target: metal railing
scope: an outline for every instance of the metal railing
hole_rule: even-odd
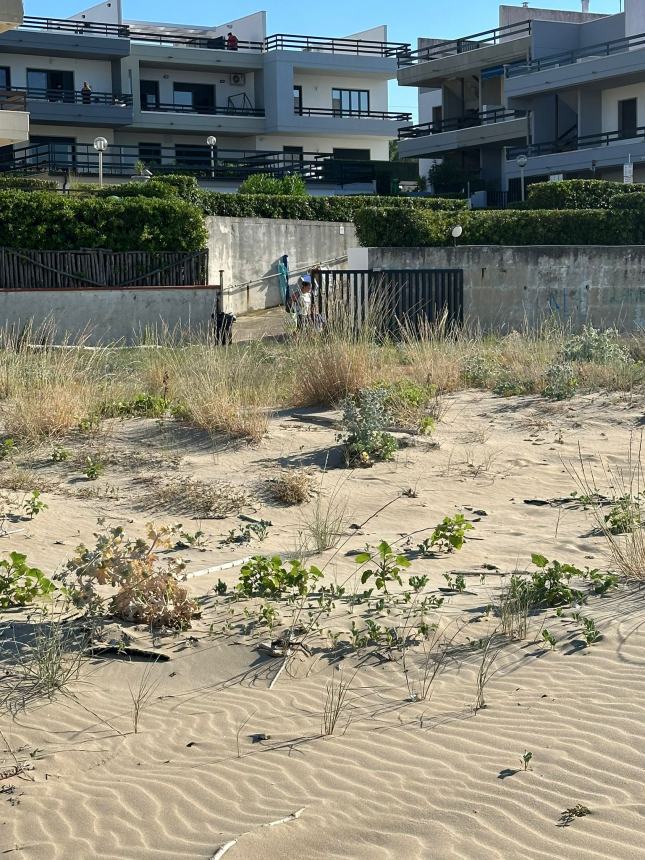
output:
[[[20,95],[28,100],[49,101],[47,102],[93,105],[91,104],[110,105],[124,107],[132,104],[132,96],[127,94],[118,94],[93,91],[73,90],[53,88],[11,87],[10,92]]]
[[[454,118],[445,119],[437,122],[428,122],[399,129],[398,136],[400,140],[421,137],[434,134],[493,124],[526,117],[528,112],[524,110],[511,110],[504,108],[499,108]]]
[[[152,104],[142,104],[140,109],[144,112],[163,112],[189,114],[212,115],[228,115],[241,116],[264,117],[265,113],[264,109],[260,109],[244,107],[224,106],[217,106],[213,105],[203,106],[186,105],[173,103],[167,103],[159,102]]]
[[[175,30],[136,30],[125,24],[121,25],[87,21],[41,17],[25,16],[21,29],[54,31],[79,35],[84,34],[125,38],[133,41],[160,45],[181,46],[215,50],[229,50],[226,37],[206,34],[200,35],[181,33],[179,27]],[[362,39],[325,37],[291,34],[275,34],[258,41],[238,40],[236,50],[259,52],[282,51],[301,51],[388,57],[398,57],[409,54],[410,45],[406,43]]]
[[[26,111],[26,99],[24,93],[16,92],[13,90],[0,90],[0,110],[17,111]]]
[[[336,118],[345,118],[349,119],[356,118],[363,118],[385,120],[391,120],[401,122],[406,122],[410,121],[412,115],[408,113],[369,110],[352,110],[329,108],[321,108],[295,107],[294,114],[301,116],[328,116]]]
[[[399,55],[399,66],[405,66],[456,55],[491,46],[527,36],[531,34],[531,20],[522,22],[478,33],[454,40],[450,40]]]
[[[587,135],[572,134],[569,138],[531,144],[527,146],[507,148],[506,153],[507,160],[511,160],[522,154],[532,157],[536,157],[593,148],[608,146],[625,141],[645,140],[645,125],[633,129],[598,133]]]
[[[112,144],[103,154],[103,172],[105,176],[129,176],[135,173],[136,163],[141,161],[155,174],[182,172],[213,180],[242,180],[253,174],[265,173],[279,178],[290,174],[299,174],[307,181],[341,185],[354,182],[372,182],[381,174],[392,170],[403,179],[411,178],[416,170],[415,164],[400,162],[383,162],[335,159],[332,154],[304,152],[296,154],[279,151],[235,150],[216,149],[212,161],[209,146],[196,147]],[[0,161],[0,172],[26,173],[70,171],[77,174],[98,175],[98,155],[92,144],[48,143],[13,147],[8,157],[6,148]]]
[[[639,34],[633,36],[609,41],[582,48],[551,55],[524,63],[513,63],[506,67],[506,77],[511,78],[530,74],[552,68],[574,64],[581,60],[603,57],[626,52],[632,49],[645,47],[645,34]]]

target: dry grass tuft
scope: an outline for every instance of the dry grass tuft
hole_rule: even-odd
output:
[[[314,490],[314,477],[308,472],[301,469],[283,470],[278,477],[270,480],[269,485],[272,497],[279,503],[291,506],[304,504],[312,497]]]
[[[198,519],[212,519],[223,518],[238,513],[249,504],[249,498],[243,490],[226,483],[212,483],[189,478],[178,478],[162,484],[152,483],[144,499],[145,508],[169,511],[174,514],[188,515]]]
[[[12,438],[33,442],[46,438],[60,437],[77,427],[80,421],[88,415],[92,398],[87,386],[72,384],[50,384],[30,390],[21,390],[5,402],[3,410],[3,421],[6,433]]]

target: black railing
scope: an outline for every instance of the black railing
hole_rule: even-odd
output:
[[[206,106],[199,106],[160,102],[152,104],[142,104],[141,110],[145,112],[163,112],[189,114],[214,115],[228,115],[241,116],[264,117],[266,112],[262,109],[258,109],[245,107],[223,106],[208,105]]]
[[[89,21],[81,21],[43,17],[25,16],[20,27],[26,29],[57,31],[80,35],[88,34],[94,35],[129,38],[129,27],[122,25]]]
[[[135,173],[137,162],[141,161],[155,174],[182,172],[192,174],[204,179],[238,181],[257,173],[264,173],[280,178],[287,175],[300,174],[307,182],[319,182],[340,185],[359,182],[368,183],[390,174],[397,179],[413,179],[419,173],[414,163],[349,160],[335,159],[331,154],[309,153],[296,154],[272,151],[226,150],[219,148],[213,152],[213,161],[208,147],[150,146],[126,145],[110,145],[103,155],[103,171],[105,176],[129,176]],[[98,175],[98,155],[92,144],[50,143],[13,147],[9,158],[6,150],[0,164],[0,171],[22,173],[70,171],[79,174]]]
[[[81,35],[85,34],[126,38],[133,41],[162,45],[181,46],[215,50],[230,50],[226,37],[206,34],[200,35],[182,33],[181,28],[164,30],[133,30],[127,25],[108,24],[99,22],[26,16],[21,27],[25,29],[54,31]],[[409,55],[410,44],[406,43],[348,38],[324,37],[290,34],[275,34],[258,41],[246,41],[238,39],[235,50],[260,52],[279,51],[300,51],[390,57],[400,57]]]
[[[127,94],[118,94],[93,91],[73,90],[53,88],[12,87],[11,92],[21,95],[28,100],[33,100],[64,103],[93,105],[91,104],[110,105],[124,107],[132,104],[132,96]]]
[[[405,66],[456,55],[491,46],[530,35],[531,31],[531,20],[522,22],[457,39],[445,41],[399,55],[399,66]]]
[[[0,110],[17,111],[26,111],[26,101],[25,94],[21,92],[17,92],[13,90],[0,90]]]
[[[391,120],[399,122],[409,122],[412,114],[408,113],[368,110],[353,110],[329,108],[321,108],[295,107],[294,114],[302,116],[328,116],[336,118],[363,118],[385,120]]]
[[[527,112],[522,110],[511,110],[504,108],[500,108],[467,115],[461,117],[444,119],[439,121],[420,124],[399,129],[398,136],[400,140],[422,137],[429,135],[498,123],[515,119],[527,117]]]
[[[633,129],[598,133],[589,135],[581,135],[574,134],[552,141],[537,143],[526,146],[507,148],[506,155],[507,159],[511,160],[522,154],[532,157],[536,157],[593,148],[608,146],[622,141],[645,140],[645,125]]]
[[[510,78],[529,74],[552,68],[574,64],[580,60],[596,58],[625,52],[637,48],[645,48],[645,34],[639,34],[633,36],[609,41],[582,48],[551,55],[543,58],[535,59],[527,63],[513,63],[506,68],[506,76]]]

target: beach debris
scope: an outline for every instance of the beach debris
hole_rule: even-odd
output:
[[[237,840],[231,840],[222,846],[212,855],[211,860],[219,860],[233,847],[237,844]]]
[[[25,762],[17,762],[16,764],[0,772],[0,781],[2,781],[16,777],[34,769],[32,764]]]
[[[100,643],[91,646],[86,649],[85,653],[91,656],[105,656],[128,657],[162,662],[166,662],[171,659],[169,655],[165,653],[135,646],[125,645],[121,643],[112,644],[108,643],[104,644]]]
[[[306,807],[302,807],[291,814],[260,826],[263,827],[274,827],[283,824],[292,822],[298,819],[306,809]],[[210,860],[219,860],[232,848],[236,845],[241,837],[236,838],[238,839],[233,839],[223,845],[211,856]]]
[[[558,826],[565,827],[569,826],[576,818],[584,817],[592,814],[591,810],[586,806],[580,803],[572,807],[566,809],[561,813],[559,823],[558,821]]]

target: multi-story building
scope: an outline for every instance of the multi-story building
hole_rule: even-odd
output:
[[[24,94],[7,91],[0,72],[0,148],[24,141],[29,135],[29,116],[26,109],[26,102]],[[22,0],[0,0],[0,34],[16,28],[23,22],[23,11]]]
[[[409,50],[408,45],[388,42],[385,26],[340,38],[292,35],[267,35],[265,12],[215,26],[184,26],[123,20],[119,0],[109,0],[67,19],[25,17],[19,29],[0,35],[0,90],[25,96],[31,119],[31,132],[22,145],[0,152],[3,169],[70,169],[81,175],[96,174],[97,155],[92,142],[102,136],[109,143],[102,162],[108,175],[130,175],[139,161],[152,171],[193,170],[202,178],[233,187],[250,172],[300,172],[314,183],[325,185],[389,184],[398,171],[403,179],[410,174],[410,165],[389,163],[389,144],[410,115],[388,111],[388,82],[396,77],[398,55]]]
[[[409,57],[400,57],[399,84],[420,87],[420,124],[400,129],[399,153],[402,157],[453,159],[484,181],[490,190],[510,191],[516,199],[520,194],[522,172],[527,182],[552,178],[630,178],[633,170],[636,181],[645,181],[645,1],[625,0],[624,11],[614,15],[591,14],[586,0],[580,13],[501,6],[499,29],[451,41],[422,40],[418,50]]]

